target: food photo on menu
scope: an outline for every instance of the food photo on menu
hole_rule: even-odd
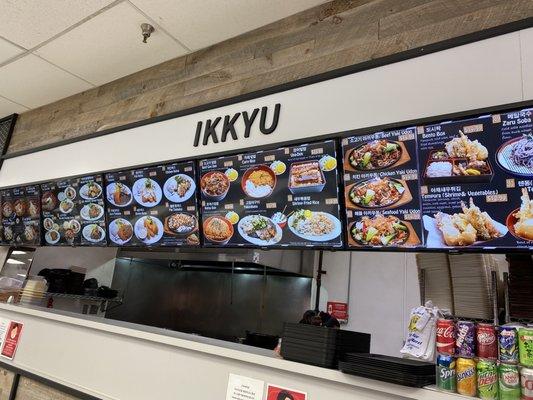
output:
[[[261,247],[276,246],[342,246],[342,229],[339,215],[337,163],[335,145],[333,141],[322,142],[278,149],[203,160],[200,163],[200,178],[204,244],[208,246],[257,246]]]
[[[20,187],[9,189],[4,189],[0,193],[2,212],[2,222],[0,231],[1,243],[15,245],[40,245],[40,214],[39,187],[35,185],[30,186]]]
[[[41,184],[41,197],[42,225],[44,232],[44,241],[46,245],[106,245],[106,227],[103,196],[103,181],[101,175],[82,177],[69,179]]]
[[[408,128],[347,137],[342,140],[344,164],[345,201],[347,212],[347,228],[348,246],[353,247],[415,247],[422,244],[419,198],[418,197],[418,174],[416,160],[416,128]]]
[[[200,245],[194,162],[190,161],[105,174],[106,182],[105,194],[109,237],[110,243],[119,246],[196,246]]]
[[[501,248],[530,247],[533,237],[528,227],[532,222],[530,194],[532,187],[533,170],[528,166],[533,165],[533,148],[530,137],[533,132],[530,109],[449,121],[418,128],[419,166],[423,171],[422,177],[421,198],[427,248],[470,247]]]

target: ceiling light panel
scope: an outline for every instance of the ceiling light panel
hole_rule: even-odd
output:
[[[112,0],[17,0],[0,0],[0,9],[2,13],[2,24],[0,24],[0,36],[27,49],[32,48],[62,32],[80,21],[112,3]]]
[[[322,0],[223,0],[179,0],[129,0],[135,5],[149,15],[185,45],[194,50],[206,47],[265,25],[307,9],[326,2]]]
[[[30,54],[19,59],[0,68],[0,95],[6,98],[30,108],[35,108],[83,91],[92,87],[90,84],[60,69],[36,56]]]
[[[151,35],[147,43],[142,42],[141,24],[146,22],[146,17],[127,1],[109,9],[51,42],[38,49],[36,53],[45,59],[75,74],[96,85],[100,85],[135,72],[185,54],[187,50],[176,42],[173,38],[157,28]]]
[[[0,38],[0,64],[1,64],[24,52],[24,50],[12,44],[7,41]]]

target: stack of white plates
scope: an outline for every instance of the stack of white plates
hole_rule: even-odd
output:
[[[458,317],[466,318],[485,319],[489,320],[493,319],[491,271],[496,270],[496,264],[491,255],[475,254],[461,254],[459,255],[450,255],[449,258],[452,282],[455,314]]]
[[[21,292],[19,301],[21,304],[36,305],[43,305],[45,299],[45,295],[47,290],[47,284],[43,277],[30,277],[26,282]]]
[[[424,297],[426,301],[431,300],[433,304],[442,310],[448,310],[453,314],[454,310],[453,297],[450,272],[447,254],[437,253],[418,253],[416,257],[419,273],[419,278],[421,278],[421,285],[424,289]]]

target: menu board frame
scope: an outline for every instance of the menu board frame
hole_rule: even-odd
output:
[[[332,140],[336,141],[337,145],[338,173],[340,178],[342,173],[342,151],[341,140],[349,136],[370,134],[376,132],[390,130],[397,130],[413,126],[417,126],[442,123],[451,120],[457,120],[471,118],[494,113],[503,113],[515,110],[533,107],[533,100],[522,101],[444,114],[385,124],[315,136],[309,142]],[[355,248],[349,247],[346,229],[347,222],[345,213],[346,207],[344,203],[344,196],[340,196],[339,203],[341,209],[340,218],[343,225],[343,248],[322,247],[306,247],[302,249],[358,251],[416,252],[463,253],[531,253],[533,246],[525,247],[502,247],[496,248],[490,247],[438,248],[428,248],[424,245],[415,248],[383,247],[372,248],[374,247]],[[64,180],[91,175],[104,175],[108,173],[188,161],[193,161],[198,169],[200,159],[212,158],[270,149],[297,145],[305,141],[297,140],[280,141],[276,143],[254,147],[250,146],[237,150],[207,153],[191,158],[181,158],[129,166],[107,170],[91,172],[41,181],[28,182],[23,184],[1,187],[0,190],[6,190],[34,185],[38,185],[52,181]],[[344,193],[345,189],[344,180],[339,178],[339,193]],[[27,245],[11,244],[4,242],[0,242],[0,246],[28,247]],[[204,247],[203,240],[202,224],[199,224],[199,231],[201,238],[200,247]],[[237,246],[241,248],[265,248],[251,245],[249,246]],[[197,193],[197,206],[200,211],[200,197]],[[41,240],[41,244],[28,245],[32,247],[45,246]],[[199,177],[197,172],[196,183],[199,186]],[[100,244],[94,247],[105,247]],[[289,249],[297,249],[295,246]],[[42,225],[39,226],[42,232]],[[108,242],[106,246],[110,246]]]

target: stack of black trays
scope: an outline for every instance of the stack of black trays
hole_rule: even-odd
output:
[[[370,336],[369,334],[302,324],[290,323],[285,323],[284,328],[281,349],[281,355],[285,359],[327,368],[336,368],[338,364],[339,359],[347,353],[354,352],[369,352],[370,346]]]
[[[339,368],[342,372],[363,377],[411,387],[422,387],[435,384],[435,364],[407,359],[374,354],[349,353],[344,356],[343,361],[339,361]]]

